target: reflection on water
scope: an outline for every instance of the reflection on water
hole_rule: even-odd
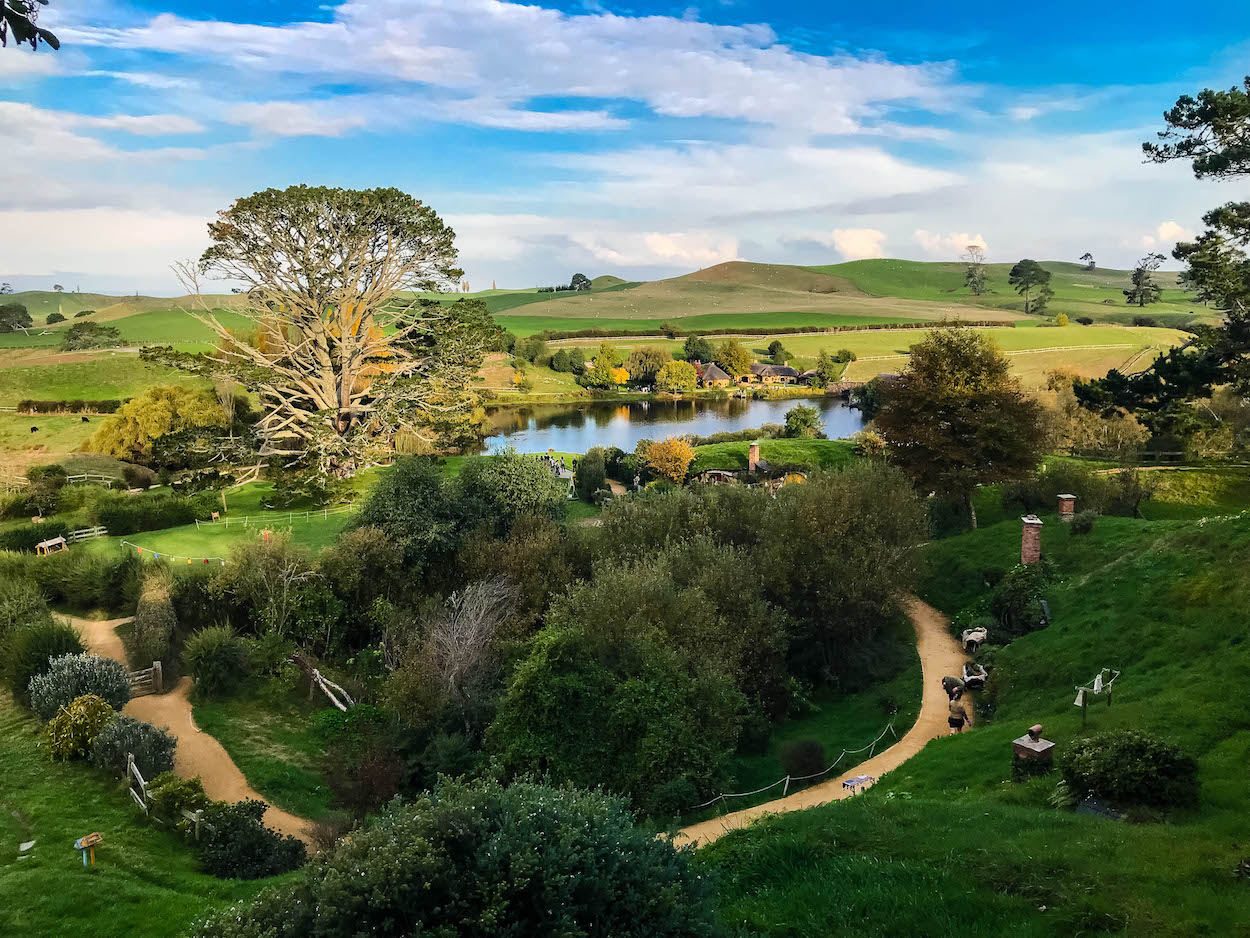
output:
[[[723,431],[736,431],[772,423],[783,424],[785,413],[797,403],[813,404],[820,410],[828,438],[850,437],[864,426],[861,413],[839,398],[825,396],[816,398],[763,401],[734,398],[723,400],[693,399],[660,402],[547,404],[492,408],[487,414],[491,434],[483,443],[486,451],[509,445],[522,452],[584,452],[596,445],[632,451],[639,440],[690,434],[704,436]]]

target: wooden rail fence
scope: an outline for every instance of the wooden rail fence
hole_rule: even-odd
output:
[[[69,532],[66,536],[67,540],[72,543],[93,539],[100,537],[107,536],[108,532],[106,527],[102,526],[94,526],[96,527],[80,529]]]

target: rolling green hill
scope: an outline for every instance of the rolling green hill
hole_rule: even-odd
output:
[[[987,294],[975,298],[963,284],[964,266],[956,262],[931,263],[891,259],[872,259],[808,268],[813,271],[843,278],[867,294],[937,302],[951,301],[1023,313],[1023,301],[1007,282],[1012,264],[988,264],[989,281]],[[1071,317],[1086,316],[1103,321],[1129,321],[1137,315],[1151,316],[1170,326],[1179,317],[1186,319],[1209,317],[1210,313],[1199,304],[1188,300],[1178,285],[1176,272],[1158,272],[1155,279],[1164,289],[1162,302],[1142,308],[1127,305],[1122,292],[1129,284],[1130,271],[1097,268],[1091,271],[1079,264],[1048,261],[1041,265],[1052,274],[1051,287],[1056,293],[1048,308],[1048,314],[1065,313]]]
[[[1173,936],[1245,934],[1250,927],[1250,892],[1233,871],[1250,851],[1250,778],[1244,769],[1250,756],[1250,646],[1227,612],[1250,605],[1250,522],[1244,515],[1201,523],[1101,518],[1088,536],[1073,536],[1053,516],[1045,517],[1043,552],[1055,564],[1059,579],[1046,592],[1054,618],[1050,627],[1011,642],[996,655],[993,720],[957,737],[938,739],[860,798],[775,818],[728,835],[699,855],[719,876],[728,919],[760,935],[1100,935]],[[1090,705],[1088,734],[1115,728],[1137,728],[1174,741],[1198,760],[1201,786],[1196,809],[1130,823],[1051,807],[1055,776],[1015,784],[1010,780],[1011,740],[1039,721],[1061,754],[1083,732],[1073,690],[1105,666],[1122,670],[1112,705]],[[1015,520],[930,545],[931,573],[923,597],[947,612],[956,612],[984,592],[986,571],[1010,568],[1019,557],[1020,524]]]
[[[114,296],[90,293],[75,293],[48,291],[24,291],[0,298],[0,302],[16,302],[24,305],[37,324],[41,325],[44,318],[51,313],[59,312],[68,317],[72,317],[78,311],[86,309],[98,310],[118,302],[122,298]]]

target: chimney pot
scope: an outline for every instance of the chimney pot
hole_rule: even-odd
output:
[[[1041,533],[1043,522],[1035,515],[1030,514],[1022,517],[1021,563],[1026,564],[1035,563],[1041,559]]]
[[[1075,513],[1075,504],[1076,496],[1071,494],[1060,494],[1057,496],[1058,502],[1058,511],[1060,521],[1066,523],[1072,521]]]

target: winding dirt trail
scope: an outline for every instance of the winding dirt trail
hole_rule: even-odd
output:
[[[164,694],[136,697],[126,704],[123,713],[167,729],[177,737],[174,772],[184,778],[199,776],[206,792],[213,799],[233,802],[245,799],[264,801],[263,797],[249,786],[245,777],[219,742],[196,726],[189,698],[192,682],[190,677],[183,676],[173,690]],[[121,640],[114,628],[132,620],[128,618],[98,621],[65,616],[67,620],[77,628],[85,644],[95,654],[116,659],[129,667]],[[310,842],[310,822],[270,804],[263,820],[281,833],[293,835],[306,843]]]
[[[948,632],[946,617],[916,597],[905,597],[903,606],[915,629],[923,676],[923,689],[921,710],[915,724],[898,742],[871,758],[826,781],[782,798],[692,825],[681,830],[673,842],[678,845],[687,844],[706,845],[732,830],[747,826],[762,816],[798,810],[850,797],[850,790],[843,787],[844,779],[866,774],[876,779],[899,766],[917,753],[931,740],[948,735],[948,698],[941,685],[941,678],[946,675],[959,675],[966,657],[960,645]],[[973,710],[971,694],[965,694],[964,703],[970,718]]]

